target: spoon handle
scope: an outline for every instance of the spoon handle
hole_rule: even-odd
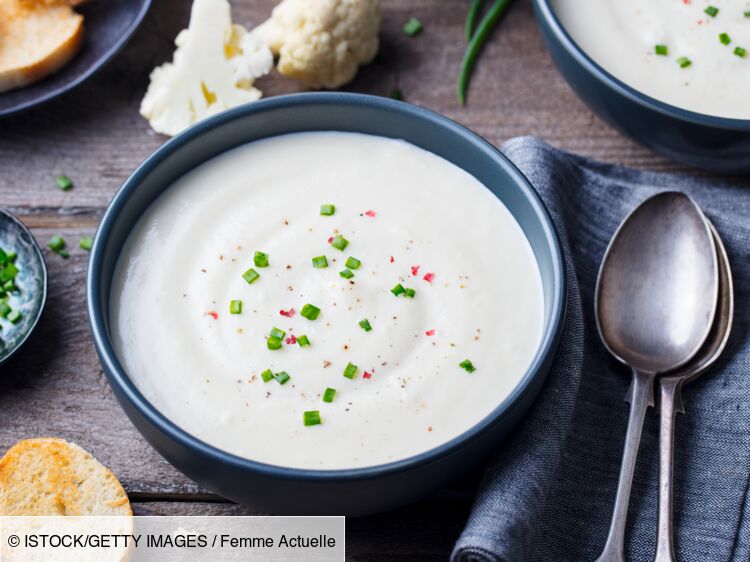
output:
[[[630,404],[629,418],[615,504],[608,536],[604,549],[597,562],[624,562],[624,536],[629,502],[635,465],[646,411],[649,407],[654,405],[653,385],[655,376],[653,374],[643,373],[634,370],[630,390],[626,399]]]
[[[682,411],[681,400],[681,385],[683,378],[679,377],[665,377],[660,380],[660,447],[659,480],[658,531],[655,562],[675,562],[673,535],[673,506],[674,428],[676,413]]]

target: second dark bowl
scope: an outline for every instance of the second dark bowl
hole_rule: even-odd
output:
[[[578,96],[601,118],[620,131],[649,148],[673,160],[703,169],[728,173],[750,174],[750,120],[722,118],[684,110],[657,100],[634,89],[616,78],[591,59],[569,35],[556,15],[549,0],[533,0],[534,8],[542,35],[555,64]]]

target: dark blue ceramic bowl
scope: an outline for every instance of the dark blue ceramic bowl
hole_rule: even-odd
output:
[[[680,109],[643,94],[614,77],[595,62],[580,48],[566,31],[554,12],[549,0],[533,0],[536,16],[545,42],[559,70],[582,100],[600,117],[614,127],[649,148],[673,160],[704,169],[730,173],[750,173],[750,120],[721,118]]]
[[[196,481],[226,498],[272,513],[361,515],[386,510],[413,500],[442,485],[478,463],[499,446],[534,401],[552,361],[563,321],[565,297],[564,270],[559,243],[548,213],[531,185],[504,156],[480,137],[442,116],[404,103],[380,97],[335,93],[304,93],[260,101],[225,112],[200,123],[164,144],[129,178],[112,201],[103,218],[93,246],[87,281],[87,305],[93,338],[103,366],[117,398],[138,430],[167,460]],[[164,417],[138,390],[121,365],[111,345],[108,304],[114,267],[126,238],[143,212],[170,184],[196,166],[238,145],[281,134],[319,130],[340,130],[400,138],[443,157],[472,174],[497,195],[517,219],[533,247],[542,275],[545,304],[544,337],[531,366],[515,390],[485,419],[455,439],[425,453],[398,462],[349,470],[303,470],[263,464],[229,454],[191,436]],[[460,208],[460,193],[455,196]]]

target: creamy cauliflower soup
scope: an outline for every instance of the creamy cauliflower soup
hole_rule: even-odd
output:
[[[600,65],[616,77],[637,90],[666,103],[685,109],[709,115],[750,120],[750,0],[552,0],[552,4],[562,24],[579,46]]]
[[[445,160],[403,141],[350,133],[326,132],[286,135],[241,146],[212,159],[175,182],[148,209],[131,234],[117,264],[111,303],[113,341],[118,356],[139,389],[167,418],[204,441],[245,458],[276,465],[314,469],[338,469],[374,465],[406,458],[444,443],[475,425],[508,397],[530,365],[542,336],[543,298],[539,268],[523,231],[502,203],[472,176]]]

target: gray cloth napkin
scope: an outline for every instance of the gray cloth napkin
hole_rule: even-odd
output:
[[[609,356],[598,339],[593,312],[595,278],[606,247],[620,221],[642,200],[661,190],[679,190],[693,196],[716,226],[727,247],[735,281],[736,312],[734,326],[727,350],[713,369],[684,389],[685,415],[678,415],[676,424],[675,483],[676,546],[678,561],[750,561],[750,322],[750,186],[719,184],[693,178],[644,172],[599,163],[561,152],[532,137],[509,140],[502,150],[528,177],[550,210],[562,240],[568,266],[569,301],[565,326],[558,354],[547,381],[529,415],[500,449],[488,468],[465,529],[455,547],[452,561],[594,561],[604,545],[613,504],[629,408],[623,400],[629,384],[629,372]],[[649,409],[637,464],[626,537],[626,559],[651,562],[655,548],[658,463],[658,415]]]

